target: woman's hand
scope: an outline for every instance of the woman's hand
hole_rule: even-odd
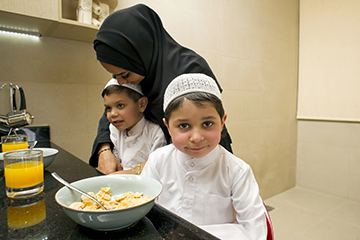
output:
[[[111,174],[133,174],[137,175],[138,174],[137,167],[134,168],[126,170],[123,170],[110,173]],[[142,170],[144,167],[146,163],[147,162],[144,162],[140,164],[140,172],[141,174]]]
[[[121,174],[136,174],[133,169],[129,169],[127,170],[123,170],[110,173],[110,175]]]
[[[120,163],[110,150],[102,151],[102,153],[101,150],[98,152],[101,152],[99,156],[98,157],[98,171],[99,171],[105,174],[109,174],[117,171],[121,171],[122,169],[122,167]],[[106,147],[107,146],[102,146],[100,149],[110,148],[110,146]]]

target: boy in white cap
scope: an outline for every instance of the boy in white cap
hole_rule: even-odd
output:
[[[215,81],[211,78],[203,74],[183,74],[174,79],[167,87],[164,98],[164,122],[168,129],[173,143],[152,152],[141,175],[151,177],[160,181],[163,187],[163,191],[156,201],[164,207],[208,231],[214,235],[223,239],[252,239],[257,240],[266,239],[267,230],[264,205],[259,193],[259,189],[252,171],[249,165],[229,152],[219,144],[222,129],[227,116],[224,111],[221,100],[221,95]]]
[[[121,170],[113,173],[116,174],[140,174],[148,158],[149,154],[156,149],[166,145],[166,140],[162,130],[159,126],[145,119],[143,114],[147,106],[148,100],[143,94],[140,84],[127,84],[119,85],[117,79],[111,79],[106,85],[102,93],[105,108],[107,112],[107,118],[110,123],[109,127],[110,131],[110,137],[113,144],[113,153],[119,162],[118,170]],[[105,151],[111,150],[109,147],[99,152],[98,155],[102,154]]]

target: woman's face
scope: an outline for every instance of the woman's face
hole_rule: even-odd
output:
[[[144,76],[142,76],[133,72],[129,71],[119,67],[106,63],[100,61],[101,64],[107,71],[115,76],[117,80],[120,85],[127,83],[135,84],[139,84],[144,78]]]

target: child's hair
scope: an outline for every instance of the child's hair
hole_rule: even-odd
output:
[[[163,116],[168,123],[172,112],[182,106],[182,104],[185,98],[193,102],[196,106],[200,108],[205,106],[204,103],[207,102],[209,103],[215,108],[219,115],[221,119],[222,119],[225,113],[222,102],[219,98],[212,94],[205,92],[192,92],[180,96],[171,101],[168,105]]]
[[[120,85],[109,85],[109,86],[105,88],[102,92],[102,97],[103,97],[112,93],[120,93],[124,91],[128,96],[130,98],[136,103],[139,99],[143,97],[141,94],[127,87],[124,87]]]

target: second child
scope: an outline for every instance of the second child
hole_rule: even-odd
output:
[[[113,174],[140,174],[148,158],[149,154],[156,149],[166,145],[166,139],[160,126],[149,121],[144,118],[144,112],[147,106],[148,100],[143,94],[140,85],[136,84],[127,84],[119,85],[117,79],[111,79],[106,85],[102,93],[104,100],[104,104],[107,114],[107,118],[110,123],[109,127],[110,131],[110,136],[113,146],[113,153],[120,163],[117,167],[118,171]],[[106,148],[105,152],[112,149]],[[104,149],[97,154],[102,154]]]

